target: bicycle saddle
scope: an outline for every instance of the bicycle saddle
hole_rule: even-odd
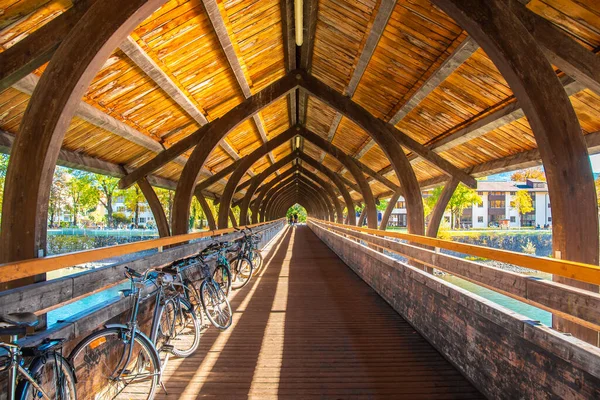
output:
[[[5,315],[0,315],[0,322],[2,322],[13,326],[26,327],[32,327],[38,325],[38,318],[35,314],[27,312],[22,313],[13,313]]]

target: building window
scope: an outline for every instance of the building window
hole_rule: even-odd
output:
[[[483,223],[483,216],[478,216],[477,218],[477,222],[479,223]]]
[[[517,193],[513,191],[511,192],[510,193],[511,196],[515,196],[516,194]]]
[[[548,208],[551,208],[551,204],[550,201],[548,204]]]
[[[144,223],[146,222],[146,218],[142,217],[139,218],[139,223]]]
[[[493,200],[489,202],[489,207],[492,208],[505,208],[505,200]]]
[[[548,217],[548,222],[552,222],[552,217]]]
[[[494,196],[503,196],[506,194],[503,192],[497,191],[495,192],[490,192],[489,195]]]
[[[516,217],[515,216],[511,216],[510,218],[510,222],[513,223],[517,222],[516,221]]]
[[[406,208],[405,201],[398,201],[396,205],[396,208]]]
[[[478,190],[477,195],[481,197],[481,195],[482,197],[484,192],[480,191],[479,191]]]

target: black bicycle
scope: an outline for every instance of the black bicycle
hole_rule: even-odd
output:
[[[161,372],[168,361],[169,355],[186,356],[193,353],[198,346],[200,337],[200,325],[192,307],[177,289],[179,284],[172,275],[155,268],[150,269],[142,274],[126,267],[126,275],[132,283],[131,289],[122,291],[124,296],[133,298],[130,321],[126,325],[112,324],[88,336],[73,349],[69,359],[74,368],[77,379],[77,389],[83,399],[128,399],[133,398],[152,399],[161,378]],[[146,297],[154,297],[154,309],[150,338],[140,331],[138,323],[139,308],[142,297],[142,292],[149,289],[148,282],[153,282],[157,289]],[[152,278],[150,273],[156,273]]]
[[[9,342],[0,342],[0,349],[4,350],[7,354],[0,354],[0,370],[9,372],[7,399],[12,400],[40,399],[53,400],[73,400],[77,399],[74,374],[68,361],[62,356],[61,351],[63,340],[51,339],[46,340],[40,345],[33,347],[22,347],[17,344],[18,337],[26,335],[26,328],[36,326],[38,322],[36,315],[31,313],[14,313],[0,316],[0,336],[9,336]],[[30,359],[29,364],[24,361]]]

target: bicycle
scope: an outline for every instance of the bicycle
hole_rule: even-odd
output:
[[[86,394],[89,399],[128,399],[132,397],[152,399],[158,384],[162,385],[161,378],[162,370],[168,361],[170,354],[183,357],[194,352],[199,343],[200,327],[191,305],[178,293],[173,290],[176,285],[172,276],[154,267],[141,274],[132,269],[126,267],[126,276],[131,280],[131,289],[122,291],[123,296],[132,298],[132,310],[128,324],[110,324],[86,337],[71,352],[69,360],[75,371],[78,392]],[[158,276],[153,282],[157,287],[154,296],[154,308],[150,338],[140,330],[137,321],[142,293],[152,272],[158,272]],[[190,346],[182,349],[179,345],[190,342],[189,335],[193,335]],[[185,341],[177,341],[177,337],[186,337]],[[173,292],[165,294],[165,289]],[[164,357],[161,363],[161,353]],[[145,297],[151,297],[152,293]]]
[[[253,267],[252,263],[246,254],[248,245],[245,240],[242,240],[236,249],[234,243],[226,242],[220,244],[220,247],[217,251],[217,266],[225,265],[231,272],[231,287],[234,291],[240,289],[247,285],[253,275]],[[225,255],[229,252],[237,252],[236,256],[230,262]]]
[[[244,234],[245,248],[245,256],[249,259],[252,264],[253,268],[253,272],[252,276],[257,276],[262,268],[263,260],[262,255],[259,250],[257,246],[261,239],[261,235],[252,233],[252,229],[248,227],[244,229],[234,228]]]
[[[31,313],[14,313],[0,316],[0,336],[8,336],[10,341],[0,343],[0,348],[8,353],[0,357],[0,369],[8,372],[8,400],[20,399],[73,400],[77,399],[74,374],[70,364],[60,353],[63,340],[59,339],[48,339],[35,347],[22,347],[17,344],[18,337],[26,334],[26,328],[36,326],[38,322],[36,315]],[[24,358],[31,358],[31,361],[26,368]]]

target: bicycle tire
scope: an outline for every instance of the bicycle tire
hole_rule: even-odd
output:
[[[77,382],[78,400],[115,399],[130,399],[134,392],[136,398],[152,400],[160,379],[160,361],[154,345],[146,337],[139,333],[135,333],[134,346],[128,368],[121,367],[123,357],[129,349],[126,341],[130,339],[129,330],[118,327],[111,327],[100,330],[89,335],[74,348],[68,359],[73,368]],[[111,378],[117,370],[127,373],[133,371],[136,375],[127,382],[125,378]],[[143,368],[149,368],[148,372],[139,377]]]
[[[196,315],[199,323],[202,328],[203,321],[203,308],[201,303],[200,298],[199,292],[194,283],[188,279],[184,279],[183,283],[185,287],[186,298],[187,300],[193,308]]]
[[[253,249],[251,252],[253,267],[253,276],[257,276],[260,272],[263,265],[263,259],[262,255],[259,250]]]
[[[221,330],[225,330],[231,326],[233,318],[230,304],[225,294],[219,285],[213,281],[207,279],[202,282],[200,290],[200,297],[203,308],[212,325]]]
[[[173,299],[165,303],[160,312],[159,317],[159,326],[161,330],[168,329],[167,342],[172,348],[171,353],[178,357],[186,357],[194,353],[198,347],[200,342],[200,334],[201,326],[191,305],[183,298]]]
[[[227,297],[231,293],[232,280],[232,276],[231,271],[229,267],[223,264],[218,264],[213,272],[212,277],[215,282],[217,282]]]
[[[232,273],[231,286],[232,290],[238,290],[246,286],[250,281],[253,275],[253,266],[251,261],[247,257],[243,256],[239,256],[231,261],[231,270],[234,272]]]
[[[35,380],[35,381],[51,399],[72,400],[77,400],[76,384],[75,379],[71,365],[66,359],[56,352],[52,351],[42,356],[34,358],[29,367],[30,374]],[[29,380],[21,379],[16,390],[16,398],[23,400],[36,400],[43,397],[40,393]],[[60,391],[53,390],[50,384],[51,380],[54,381],[57,376],[65,381],[63,384],[59,383]],[[56,364],[60,364],[60,375],[56,373],[57,369]]]

